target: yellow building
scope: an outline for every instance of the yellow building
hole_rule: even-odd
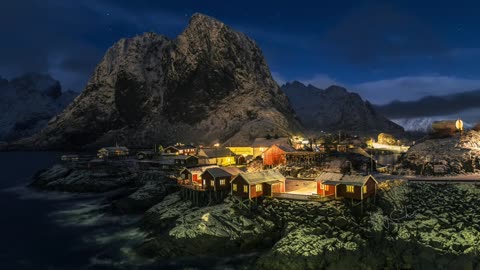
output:
[[[253,156],[253,147],[249,146],[232,146],[228,147],[225,147],[228,149],[236,155],[251,156]]]
[[[205,165],[213,165],[215,164],[221,166],[225,166],[234,165],[236,164],[233,152],[226,148],[203,148],[198,151],[197,157],[198,155],[199,159],[199,163]]]

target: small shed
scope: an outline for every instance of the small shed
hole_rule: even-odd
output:
[[[378,183],[372,175],[360,175],[332,173],[322,173],[316,178],[317,184],[317,194],[323,196],[333,196],[336,198],[346,198],[358,200],[363,200],[376,194],[377,187]]]
[[[209,168],[201,175],[202,179],[202,188],[208,190],[212,190],[216,191],[221,190],[229,190],[230,186],[231,179],[237,175],[242,171],[234,167],[218,167],[216,168]]]
[[[267,196],[271,197],[274,193],[278,193],[285,192],[285,178],[282,174],[277,171],[273,170],[266,170],[266,171],[243,173],[241,173],[234,178],[231,182],[231,187],[232,195],[244,198],[252,199],[263,196]]]

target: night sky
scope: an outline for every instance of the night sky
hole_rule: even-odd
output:
[[[464,91],[480,89],[480,4],[473,1],[392,1],[388,4],[372,1],[198,1],[112,1],[21,0],[17,1],[3,1],[0,5],[0,33],[2,38],[0,44],[0,75],[9,78],[31,71],[49,73],[61,82],[64,89],[82,90],[86,82],[106,50],[120,38],[133,36],[142,32],[153,31],[174,38],[185,28],[191,15],[197,11],[212,16],[245,33],[256,41],[262,49],[275,78],[280,84],[286,81],[297,80],[323,88],[331,84],[339,84],[359,93],[374,103],[380,104],[395,100],[414,100],[427,95],[442,95]]]

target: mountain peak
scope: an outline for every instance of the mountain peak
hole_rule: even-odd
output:
[[[192,15],[192,16],[187,27],[187,31],[189,29],[200,30],[198,29],[208,30],[212,30],[221,28],[225,26],[226,25],[222,22],[214,18],[204,14],[198,13],[196,13]]]

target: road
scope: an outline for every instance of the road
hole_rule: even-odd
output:
[[[401,180],[415,182],[422,182],[429,183],[427,182],[436,183],[446,183],[450,182],[461,183],[476,183],[480,184],[480,176],[479,174],[451,176],[441,176],[437,177],[427,176],[400,176],[396,175],[378,174],[373,175],[377,181],[396,180]]]

